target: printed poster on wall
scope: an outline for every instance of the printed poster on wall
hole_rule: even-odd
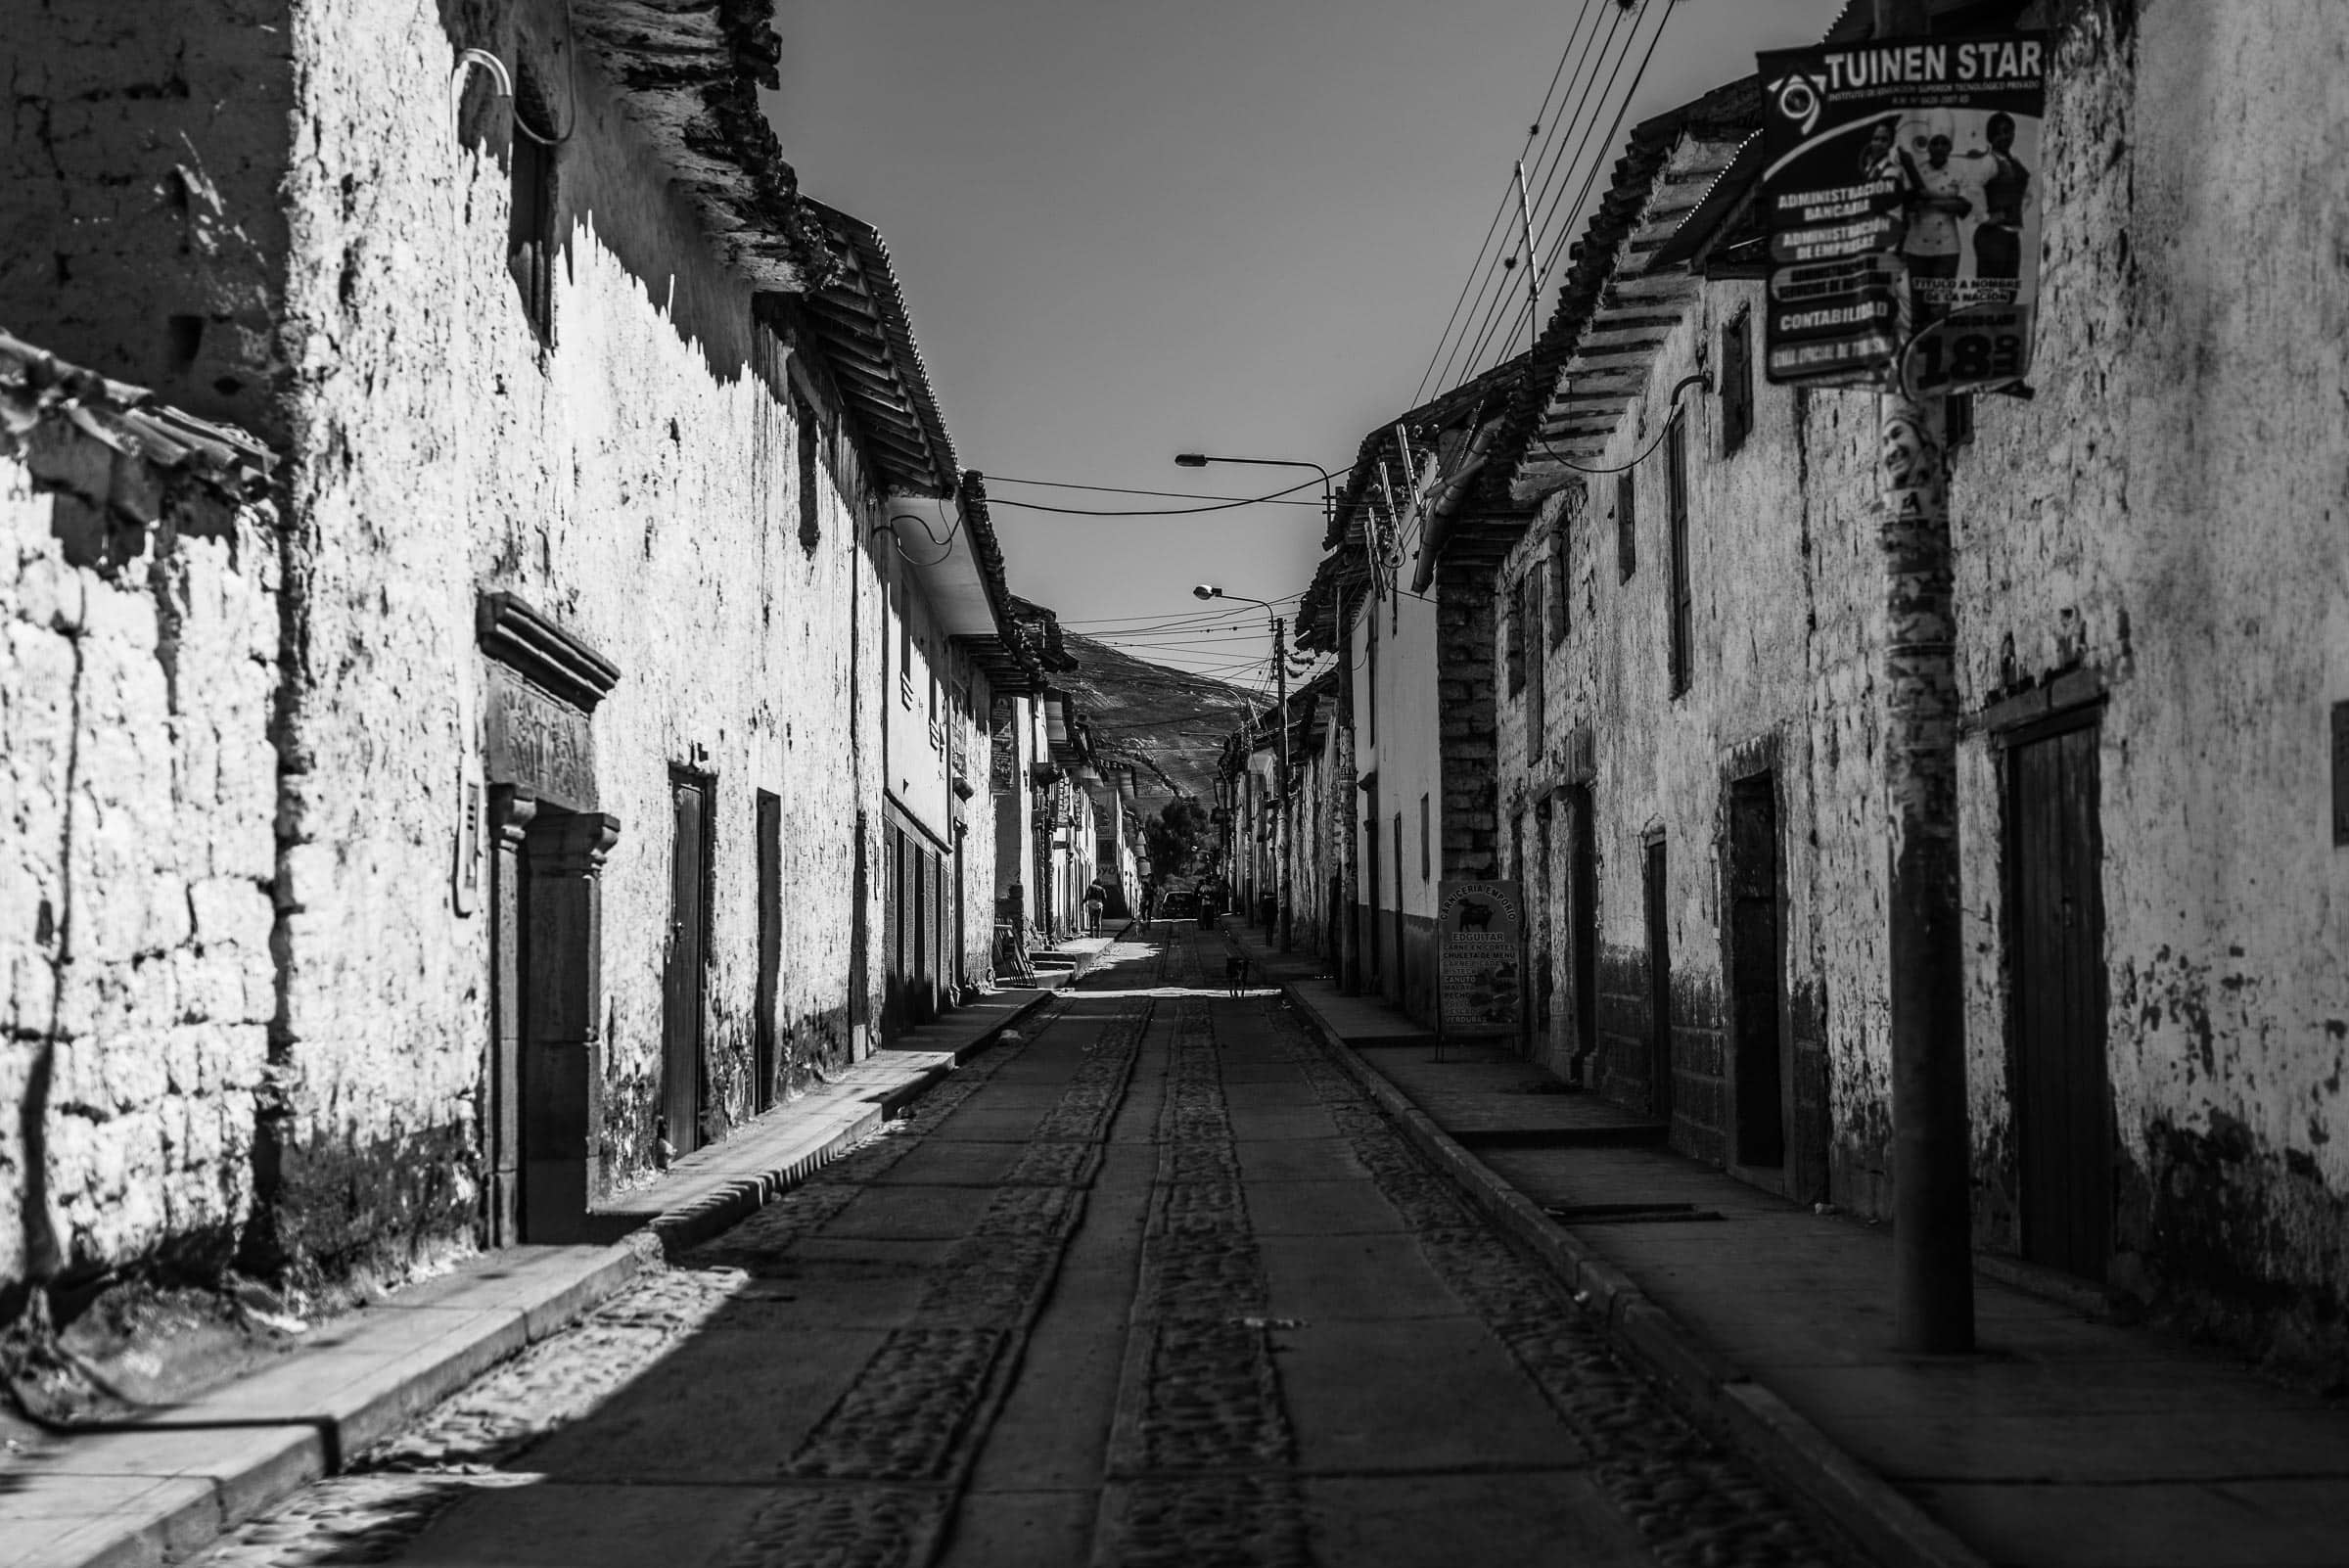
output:
[[[1440,881],[1438,910],[1439,1024],[1448,1038],[1516,1034],[1523,1016],[1523,905],[1518,883],[1511,881]]]
[[[1765,53],[1757,57],[1766,97],[1763,198],[1770,227],[1772,267],[1765,334],[1765,372],[1772,383],[1861,387],[1885,385],[1896,371],[1914,397],[1991,389],[2018,382],[2029,370],[2046,187],[2042,150],[2047,46],[2041,32],[1979,37],[1942,37]]]

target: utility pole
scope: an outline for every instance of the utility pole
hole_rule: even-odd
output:
[[[1536,373],[1533,356],[1537,349],[1541,328],[1539,306],[1542,279],[1531,221],[1524,163],[1520,159],[1515,165],[1515,182],[1520,205],[1529,314],[1529,349],[1528,378]]]
[[[1275,811],[1276,888],[1279,904],[1280,948],[1285,954],[1292,948],[1291,884],[1289,860],[1290,839],[1289,818],[1292,789],[1290,773],[1290,728],[1288,707],[1288,680],[1285,645],[1285,618],[1272,617],[1272,654],[1276,676],[1276,700],[1278,719],[1278,786],[1274,804]]]
[[[1901,386],[1897,365],[1879,397],[1879,538],[1888,576],[1887,783],[1890,841],[1889,957],[1894,1142],[1895,1309],[1897,1344],[1911,1352],[1956,1354],[1974,1349],[1970,1203],[1970,1145],[1966,1100],[1956,770],[1958,706],[1956,686],[1954,602],[1944,399],[1911,399]],[[1875,38],[1921,38],[1930,31],[1929,0],[1874,0]]]

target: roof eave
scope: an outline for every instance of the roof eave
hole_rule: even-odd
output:
[[[649,6],[634,0],[573,0],[573,15],[604,71],[621,91],[626,113],[651,140],[678,188],[696,208],[713,250],[760,291],[803,293],[828,279],[833,263],[823,233],[799,197],[798,182],[760,102],[760,90],[777,88],[782,45],[772,26],[772,0],[724,0],[693,6]]]

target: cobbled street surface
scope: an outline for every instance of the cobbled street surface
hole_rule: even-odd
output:
[[[437,1565],[713,1564],[730,1568],[1113,1565],[1794,1564],[1847,1561],[1740,1462],[1706,1445],[1617,1361],[1557,1280],[1499,1237],[1420,1159],[1273,995],[1224,996],[1214,937],[1163,923],[1148,940],[1120,942],[1086,980],[916,1105],[910,1116],[739,1226],[486,1376],[404,1433],[196,1558],[207,1568],[384,1562]]]

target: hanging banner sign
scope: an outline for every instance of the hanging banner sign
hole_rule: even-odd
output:
[[[1518,883],[1510,881],[1441,881],[1438,889],[1439,1026],[1447,1038],[1515,1034],[1520,1028],[1524,995],[1523,969],[1524,909]]]
[[[2045,186],[2041,150],[2048,46],[2041,32],[1940,38],[1761,53],[1757,61],[1766,91],[1763,193],[1773,245],[1764,346],[1767,379],[1779,385],[1887,386],[1896,375],[1914,397],[1987,389],[2018,382],[2029,368]]]

